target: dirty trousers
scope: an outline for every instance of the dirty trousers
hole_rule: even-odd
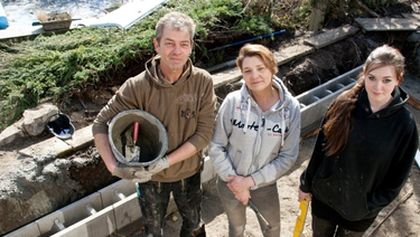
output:
[[[176,182],[166,183],[152,181],[136,185],[139,202],[145,223],[144,236],[149,236],[158,237],[163,236],[163,229],[165,222],[164,218],[166,214],[171,191],[183,221],[181,229],[180,236],[184,237],[195,236],[203,236],[204,226],[200,226],[200,204],[202,195],[200,177],[200,171],[198,173],[188,178]]]
[[[251,190],[251,199],[262,215],[268,222],[270,226],[267,226],[261,218],[257,215],[257,218],[264,237],[280,237],[280,203],[276,183],[268,186],[260,188],[256,190]],[[217,190],[225,212],[227,214],[229,225],[229,237],[240,237],[244,236],[246,221],[246,207],[235,198],[233,193],[227,188],[227,183],[218,178],[217,183]]]
[[[364,233],[364,231],[361,232],[351,231],[331,221],[312,215],[312,219],[313,237],[362,237]]]

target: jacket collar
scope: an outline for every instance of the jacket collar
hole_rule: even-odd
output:
[[[401,108],[403,107],[403,106],[407,101],[409,97],[409,96],[402,88],[398,87],[396,87],[392,93],[392,100],[390,104],[386,107],[374,113],[372,113],[367,93],[365,89],[363,88],[359,94],[357,104],[361,111],[364,115],[372,118],[376,118],[387,117],[393,114]]]

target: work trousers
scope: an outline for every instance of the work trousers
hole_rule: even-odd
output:
[[[312,221],[313,237],[362,237],[364,233],[365,232],[359,232],[353,231],[346,229],[343,227],[332,221],[317,217],[314,215],[312,215]]]
[[[250,191],[251,199],[250,199],[256,208],[257,209],[253,211],[257,214],[257,218],[264,237],[280,237],[280,203],[276,184],[271,185]],[[235,198],[233,193],[229,189],[226,182],[219,179],[217,181],[217,188],[219,196],[226,214],[227,214],[229,225],[229,237],[240,237],[244,236],[246,221],[246,207]],[[263,219],[263,217],[268,222],[268,226]]]
[[[200,171],[198,173],[188,178],[175,182],[167,183],[151,181],[144,183],[136,183],[137,193],[145,227],[143,233],[144,236],[151,237],[159,237],[163,236],[163,229],[165,222],[164,218],[166,214],[171,192],[180,214],[182,218],[182,225],[180,235],[181,237],[200,236],[205,236],[204,227],[200,225],[200,206],[202,194],[201,188]]]

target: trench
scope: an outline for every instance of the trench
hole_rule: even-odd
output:
[[[0,215],[9,217],[1,222],[0,234],[9,234],[6,236],[21,236],[19,231],[31,228],[31,224],[36,223],[39,234],[29,236],[49,236],[57,233],[57,236],[71,236],[70,226],[78,221],[69,217],[65,220],[55,217],[47,223],[48,216],[60,210],[68,209],[77,202],[88,203],[108,191],[115,201],[120,201],[124,199],[131,198],[128,203],[132,204],[136,202],[132,195],[133,191],[133,185],[124,184],[121,192],[116,189],[116,185],[123,183],[109,174],[91,142],[87,147],[72,154],[61,157],[41,157],[31,158],[18,156],[17,158],[25,167],[18,169],[19,174],[12,177],[6,185],[8,189],[3,189],[0,198]],[[388,43],[400,48],[404,55],[409,55],[407,68],[414,76],[418,78],[419,54],[418,43],[408,43],[405,38],[409,35],[386,33],[359,33],[338,42],[317,50],[310,54],[295,59],[279,66],[278,76],[282,79],[291,92],[301,101],[301,111],[309,111],[303,123],[307,124],[302,131],[302,135],[313,130],[321,118],[324,110],[336,95],[352,85],[362,64],[371,50],[377,46]],[[214,88],[219,102],[230,92],[239,88],[241,84],[238,78],[233,81],[226,82]],[[81,209],[76,211],[83,212],[86,217],[101,211],[101,207],[91,205],[86,209],[86,205]],[[87,236],[98,236],[98,229],[102,229],[106,233],[112,233],[112,230],[96,226],[96,233],[92,225],[88,232],[92,234]],[[323,109],[312,106],[315,104],[320,105]],[[106,187],[115,187],[109,190],[105,191]],[[302,164],[302,160],[297,165]]]

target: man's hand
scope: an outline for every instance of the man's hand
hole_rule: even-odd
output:
[[[160,159],[156,161],[149,166],[147,170],[151,173],[154,174],[158,173],[167,168],[170,166],[169,161],[167,156],[165,156]]]
[[[135,172],[135,177],[132,181],[135,183],[143,183],[147,182],[151,180],[153,174],[145,169],[140,170]]]
[[[114,168],[111,173],[114,176],[116,176],[123,179],[131,179],[135,178],[135,175],[136,171],[134,168],[126,166],[123,166],[119,164],[117,164]]]

